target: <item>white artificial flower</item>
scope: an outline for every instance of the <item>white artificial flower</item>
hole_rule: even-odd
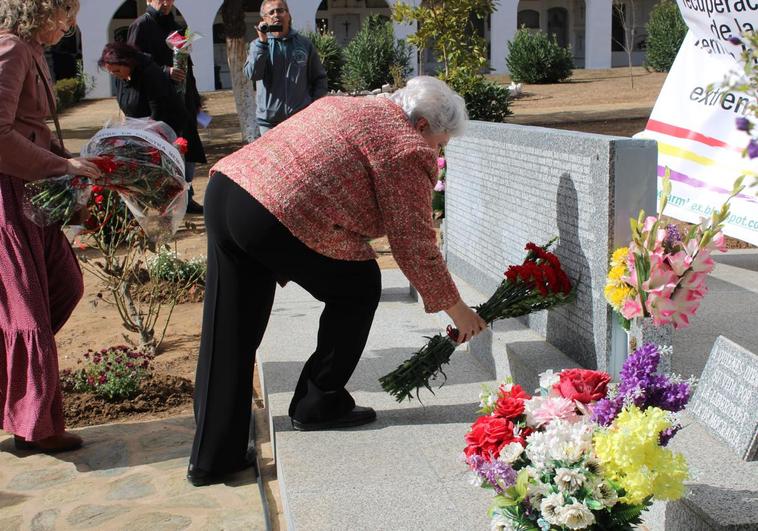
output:
[[[527,487],[527,497],[531,506],[534,507],[539,507],[543,499],[550,491],[549,485],[548,485],[537,480],[533,481],[530,481]]]
[[[607,482],[599,481],[592,491],[592,497],[607,507],[611,507],[618,502],[618,495],[615,489],[611,487]]]
[[[498,460],[502,461],[508,464],[515,462],[524,451],[524,447],[520,443],[516,442],[511,442],[502,448],[499,455]]]
[[[560,380],[559,374],[554,373],[553,369],[549,369],[539,375],[539,382],[540,388],[548,390],[548,391],[552,389],[553,385],[557,384]]]
[[[491,531],[518,531],[519,527],[515,526],[513,520],[508,516],[496,510],[493,514],[491,521]]]
[[[568,493],[572,493],[581,487],[585,481],[585,477],[581,470],[577,469],[563,468],[556,468],[554,481],[560,490]]]
[[[586,505],[572,498],[573,502],[557,508],[556,512],[558,516],[558,524],[573,530],[580,530],[588,527],[595,523],[595,519],[594,515]]]
[[[483,483],[483,479],[476,473],[472,471],[468,473],[468,483],[473,486],[476,487],[481,487]]]
[[[546,521],[553,525],[560,525],[560,512],[564,505],[564,496],[560,493],[552,493],[544,497],[539,505],[539,509],[542,516]]]
[[[592,448],[592,438],[594,427],[591,422],[585,419],[573,423],[561,420],[555,420],[548,425],[545,431],[547,442],[548,457],[553,460],[568,463],[575,463],[582,459],[585,455],[590,455]]]

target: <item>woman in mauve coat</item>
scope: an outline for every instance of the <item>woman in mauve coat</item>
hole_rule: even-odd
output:
[[[357,405],[345,387],[363,352],[381,293],[381,274],[368,239],[386,235],[398,265],[423,298],[426,312],[446,311],[465,341],[482,331],[487,325],[461,298],[437,246],[431,203],[439,150],[451,136],[462,133],[467,119],[464,100],[439,79],[419,76],[388,98],[322,97],[251,144],[222,159],[213,167],[205,198],[205,221],[208,238],[208,266],[199,359],[195,387],[196,430],[187,477],[195,486],[211,483],[253,464],[246,454],[251,413],[253,365],[271,312],[276,283],[291,279],[325,304],[313,353],[307,361],[296,384],[289,411],[294,430],[320,430],[362,425],[376,420],[374,409]]]
[[[3,0],[0,4],[0,429],[15,435],[16,448],[52,452],[69,450],[81,447],[82,441],[78,435],[65,431],[56,347],[54,336],[67,320],[83,293],[82,275],[75,256],[59,225],[39,227],[24,215],[23,206],[24,184],[29,181],[68,174],[95,177],[101,173],[92,162],[83,158],[71,158],[47,127],[46,120],[54,111],[49,102],[54,101],[51,82],[43,47],[56,44],[75,23],[79,0]]]

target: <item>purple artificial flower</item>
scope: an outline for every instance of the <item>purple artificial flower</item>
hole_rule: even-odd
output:
[[[613,398],[605,398],[598,401],[594,406],[592,410],[592,420],[602,426],[609,426],[617,416],[623,408],[624,404],[623,396],[618,396]]]
[[[682,239],[678,227],[674,224],[669,224],[666,228],[666,235],[662,243],[663,243],[664,249],[668,252],[673,252],[676,245],[681,243]]]
[[[651,387],[648,391],[644,406],[649,407],[658,407],[668,411],[675,412],[683,410],[688,402],[690,397],[690,385],[686,382],[673,382],[669,377],[658,375],[651,381]]]
[[[445,190],[445,182],[441,180],[438,180],[435,185],[434,187],[434,191],[439,192],[444,192]]]
[[[738,130],[743,131],[750,131],[751,127],[751,123],[747,118],[743,117],[738,117],[735,121],[736,127]]]
[[[742,43],[741,39],[740,38],[735,36],[732,36],[728,38],[728,42],[729,42],[734,45],[741,45]]]
[[[747,149],[747,153],[750,159],[754,159],[754,158],[758,157],[758,143],[755,139],[751,139],[748,145]]]
[[[508,488],[515,485],[517,477],[516,471],[508,464],[498,460],[490,462],[485,462],[480,468],[478,472],[480,476],[492,485],[497,494],[501,494]]]
[[[659,435],[659,442],[660,446],[665,447],[668,443],[673,437],[682,427],[681,425],[675,425],[662,431]]]
[[[656,345],[651,343],[646,343],[627,358],[620,373],[620,379],[619,394],[624,396],[631,395],[650,386],[650,379],[656,372],[660,359],[660,354]]]

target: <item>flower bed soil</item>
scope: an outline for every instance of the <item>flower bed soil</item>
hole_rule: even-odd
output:
[[[68,428],[72,428],[110,423],[116,420],[121,421],[141,418],[159,413],[164,417],[169,412],[187,409],[191,406],[194,388],[189,379],[163,374],[154,374],[141,382],[139,394],[131,399],[118,402],[109,402],[91,393],[64,392],[63,401],[65,421]]]

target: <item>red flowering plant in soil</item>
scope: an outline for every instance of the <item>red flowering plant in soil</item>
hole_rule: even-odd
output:
[[[574,293],[571,282],[563,270],[558,257],[549,251],[556,238],[542,247],[530,242],[526,246],[527,255],[522,264],[508,267],[504,279],[490,299],[475,308],[476,312],[489,324],[496,320],[521,316],[537,311],[548,309],[571,300]],[[426,345],[392,372],[379,379],[383,389],[400,401],[412,398],[414,394],[418,398],[419,388],[424,387],[432,391],[430,384],[440,374],[446,379],[442,366],[448,363],[456,347],[459,334],[457,330],[448,325],[447,335],[438,334],[430,338]]]
[[[176,137],[167,125],[147,119],[129,119],[124,122],[107,126],[97,133],[84,147],[81,154],[91,157],[102,173],[101,177],[93,179],[69,175],[31,182],[25,185],[25,212],[30,219],[41,226],[68,222],[76,211],[87,205],[92,195],[96,206],[104,201],[103,191],[107,190],[118,193],[149,237],[154,240],[175,232],[186,210],[186,187],[181,149],[186,149],[186,140]]]

